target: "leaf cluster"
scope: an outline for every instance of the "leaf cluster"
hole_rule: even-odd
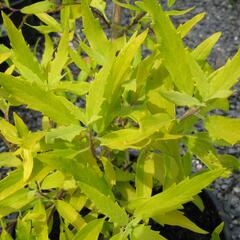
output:
[[[227,177],[233,171],[239,169],[239,161],[234,156],[218,154],[215,146],[230,146],[240,142],[240,119],[212,115],[214,109],[228,110],[228,98],[233,92],[232,88],[237,82],[240,75],[240,51],[220,69],[214,70],[206,60],[221,34],[216,32],[192,50],[184,44],[183,39],[204,16],[202,12],[178,27],[174,26],[170,16],[179,16],[192,10],[164,10],[157,0],[149,0],[137,1],[133,4],[114,0],[114,4],[120,8],[127,8],[131,14],[131,20],[128,26],[119,26],[117,38],[111,38],[106,35],[106,25],[112,26],[105,13],[106,3],[101,0],[92,1],[84,0],[80,3],[72,1],[63,1],[60,7],[53,1],[45,0],[25,7],[21,11],[26,14],[33,14],[43,23],[38,26],[31,26],[42,34],[44,39],[44,50],[41,56],[37,56],[26,43],[19,29],[15,27],[8,16],[2,13],[4,22],[11,44],[11,48],[0,45],[0,62],[7,61],[9,68],[0,75],[0,108],[4,115],[0,120],[0,134],[11,150],[0,154],[0,166],[12,169],[0,182],[0,214],[2,229],[1,239],[12,239],[9,233],[13,223],[6,217],[15,212],[16,234],[17,240],[36,239],[48,240],[54,224],[56,211],[58,212],[60,225],[59,239],[109,239],[113,240],[140,239],[165,239],[159,232],[152,230],[149,224],[150,219],[161,225],[176,225],[201,234],[209,234],[206,230],[199,227],[182,213],[183,205],[191,200],[202,210],[202,201],[197,195],[218,177]],[[37,131],[30,131],[22,118],[15,113],[13,122],[8,121],[10,107],[22,105],[42,113],[42,128]],[[195,157],[206,166],[203,170],[197,173],[192,173],[192,161]],[[220,225],[212,234],[212,239],[217,239],[224,225]],[[57,9],[61,17],[57,20],[50,14]],[[77,30],[76,23],[82,21],[81,35]],[[185,113],[179,117],[178,108],[185,109]],[[168,8],[174,6],[174,1],[168,1]],[[157,194],[153,195],[154,189],[162,189]],[[146,57],[143,52],[147,49],[149,53]],[[200,124],[204,131],[196,128]]]

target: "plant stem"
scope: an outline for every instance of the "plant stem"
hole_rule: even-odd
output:
[[[113,8],[112,23],[111,29],[112,35],[112,39],[115,39],[121,36],[120,26],[121,26],[122,11],[122,7],[115,3],[114,4]]]
[[[141,19],[146,15],[146,12],[140,12],[132,21],[128,26],[125,26],[127,27],[123,30],[122,30],[121,34],[123,34],[127,32],[129,30],[134,26],[138,24]]]
[[[196,107],[192,108],[185,112],[179,119],[179,121],[182,121],[191,116],[197,113],[200,109],[200,107]]]
[[[92,12],[100,19],[101,19],[106,26],[107,28],[111,28],[111,24],[109,22],[99,10],[93,7],[91,7]]]

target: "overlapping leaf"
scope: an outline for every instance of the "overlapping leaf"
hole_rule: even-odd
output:
[[[102,132],[106,127],[113,119],[114,115],[113,114],[116,110],[116,108],[119,103],[119,99],[120,97],[122,84],[126,81],[126,75],[131,66],[131,63],[138,49],[143,42],[147,34],[146,30],[145,32],[137,36],[135,34],[124,47],[119,54],[115,59],[113,63],[109,63],[104,65],[100,72],[96,75],[95,79],[91,86],[87,100],[86,112],[89,124],[99,121],[94,125],[95,131]]]
[[[240,139],[240,119],[232,118],[221,116],[210,116],[207,120],[205,126],[207,129],[211,138],[215,140],[223,140],[232,145],[237,143]]]
[[[24,76],[28,78],[29,74],[31,76],[36,76],[32,79],[27,79],[32,81],[34,79],[38,82],[42,82],[46,79],[40,66],[30,49],[27,45],[21,33],[14,25],[8,17],[2,12],[3,20],[4,20],[4,24],[7,29],[9,40],[10,38],[11,45],[14,51],[14,57],[13,59],[16,66],[20,67],[21,72]]]
[[[192,200],[193,196],[197,195],[201,190],[209,185],[215,179],[223,174],[225,170],[219,169],[220,170],[209,171],[198,175],[190,179],[188,178],[184,180],[177,185],[175,184],[163,192],[153,196],[149,199],[146,199],[143,204],[137,207],[135,211],[135,216],[143,218],[147,218],[152,217],[156,215],[165,213],[182,207],[182,204]]]
[[[177,32],[169,18],[162,8],[156,0],[151,1],[145,0],[144,4],[148,12],[151,16],[154,24],[153,28],[159,43],[159,48],[163,61],[175,84],[179,90],[192,95],[195,81],[203,81],[204,78],[202,70],[194,60],[190,54],[185,48],[182,41],[180,36]]]
[[[84,116],[82,111],[64,98],[64,97],[54,95],[51,91],[45,89],[34,83],[27,82],[20,78],[15,77],[0,73],[0,83],[2,87],[6,90],[8,94],[7,98],[11,103],[12,98],[23,104],[27,104],[31,108],[35,110],[40,111],[47,116],[58,123],[63,124],[79,124],[79,120],[84,122]]]

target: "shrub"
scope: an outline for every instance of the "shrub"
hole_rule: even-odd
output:
[[[5,116],[0,121],[0,129],[2,137],[11,150],[0,154],[0,165],[11,169],[7,176],[0,181],[0,215],[3,229],[1,239],[12,239],[5,229],[12,224],[7,216],[15,212],[16,231],[17,239],[47,239],[52,227],[54,212],[57,211],[60,217],[60,239],[98,239],[99,233],[105,239],[165,239],[157,232],[152,230],[148,224],[150,218],[161,224],[178,225],[203,234],[207,233],[181,214],[182,205],[196,197],[198,193],[218,177],[226,177],[235,169],[239,169],[239,163],[232,155],[218,155],[215,145],[228,146],[238,143],[240,138],[240,120],[211,114],[216,109],[228,110],[228,98],[233,92],[232,88],[240,75],[240,51],[220,69],[214,70],[206,60],[221,34],[215,33],[193,49],[186,48],[182,40],[197,22],[203,18],[204,14],[199,14],[176,29],[170,19],[171,15],[179,15],[191,10],[183,11],[169,10],[165,12],[156,0],[137,2],[133,5],[116,2],[124,8],[128,8],[132,16],[131,24],[123,28],[115,22],[113,28],[115,38],[107,38],[102,26],[111,25],[104,12],[104,2],[82,0],[81,5],[64,3],[59,7],[48,1],[39,2],[22,9],[23,13],[36,15],[44,24],[33,27],[43,34],[45,39],[44,51],[39,61],[26,44],[20,32],[6,15],[2,14],[12,48],[0,47],[2,61],[7,60],[9,67],[4,73],[0,73],[1,109]],[[22,105],[42,113],[42,130],[31,132],[21,118],[14,112],[14,125],[9,120],[9,107]],[[192,173],[192,162],[193,156],[202,161],[206,168],[198,173]],[[76,22],[81,17],[84,36],[76,33]],[[60,21],[54,19],[49,13],[61,8]],[[186,112],[181,116],[176,115],[176,110],[183,106]],[[71,71],[73,63],[81,72],[77,74]],[[60,37],[53,40],[48,34],[57,33]],[[163,190],[152,196],[153,188]],[[150,52],[148,56],[143,57],[144,48]],[[199,131],[196,124],[202,124],[203,130]],[[102,24],[96,18],[93,12],[100,16]],[[169,7],[175,2],[169,0]]]

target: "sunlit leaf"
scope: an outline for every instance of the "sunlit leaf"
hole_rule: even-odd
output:
[[[146,240],[150,239],[159,240],[166,240],[166,238],[165,238],[159,234],[159,232],[152,230],[150,226],[145,226],[141,224],[134,228],[131,234],[131,240],[139,240],[137,239]]]
[[[175,0],[168,0],[168,7],[172,7],[175,3]]]
[[[137,161],[136,172],[135,182],[136,188],[136,193],[137,197],[151,197],[153,185],[154,165],[154,161],[147,153],[143,151],[139,156]]]
[[[27,76],[25,72],[27,70],[36,76],[35,79],[39,82],[46,80],[44,76],[43,72],[39,64],[30,49],[27,45],[21,33],[14,25],[10,19],[2,12],[3,19],[4,21],[4,25],[6,26],[11,45],[14,51],[14,56],[13,61],[15,58],[15,65],[19,66],[22,70],[23,75]]]
[[[51,62],[49,66],[50,68],[48,74],[48,79],[50,86],[53,86],[61,80],[62,76],[62,71],[68,60],[68,52],[69,46],[68,48],[69,40],[69,36],[68,29],[66,29],[63,33],[60,41],[58,47],[57,51],[54,58]]]
[[[22,8],[21,11],[22,13],[27,14],[32,14],[41,13],[54,9],[57,5],[52,1],[45,1],[47,0],[38,2],[35,3]]]
[[[240,77],[240,70],[239,66],[240,58],[240,51],[238,51],[234,57],[232,59],[228,60],[226,64],[211,75],[209,80],[210,82],[210,88],[208,92],[208,99],[211,99],[213,95],[220,91],[224,91],[228,90],[237,82],[239,77]]]
[[[218,33],[215,33],[202,42],[193,50],[191,54],[196,60],[201,61],[206,60],[210,53],[213,48],[219,39],[221,35],[221,32],[216,32]]]
[[[103,30],[100,25],[98,20],[95,19],[88,5],[88,1],[87,0],[83,0],[81,5],[82,9],[82,14],[84,31],[92,49],[98,53],[100,62],[99,63],[103,64],[106,60],[107,55],[108,57],[108,52],[110,47],[110,43],[107,38]]]
[[[52,29],[52,31],[58,32],[62,32],[62,29],[61,24],[60,24],[52,17],[48,14],[46,13],[36,13],[35,15],[43,22]]]
[[[54,91],[61,92],[69,92],[75,94],[79,96],[85,95],[89,91],[90,87],[90,84],[87,82],[78,82],[62,81],[53,88]]]
[[[18,212],[23,207],[35,199],[34,198],[35,192],[31,191],[28,190],[23,188],[23,189],[20,190],[8,197],[3,200],[0,201],[0,216],[1,218],[10,214],[11,213]]]
[[[52,92],[41,87],[34,83],[30,83],[25,81],[20,78],[18,78],[0,73],[0,83],[2,86],[9,94],[8,98],[11,102],[12,97],[23,104],[27,104],[32,109],[40,111],[54,120],[59,123],[66,124],[66,123],[71,124],[78,124],[79,120],[83,120],[84,119],[82,111],[64,98],[63,97],[54,95]]]
[[[70,142],[78,135],[83,131],[83,128],[79,125],[70,125],[66,126],[62,126],[58,128],[52,129],[51,130],[51,131],[47,133],[45,139],[46,139],[46,143],[52,143],[57,139],[62,139]]]
[[[197,98],[191,96],[185,93],[178,92],[174,91],[173,90],[169,91],[160,90],[160,93],[163,97],[179,106],[190,106],[188,107],[195,106],[200,106],[204,105],[204,104],[200,102]]]
[[[205,124],[205,126],[209,133],[210,137],[214,139],[215,140],[223,140],[232,145],[237,143],[240,139],[240,119],[221,116],[209,116]]]
[[[159,214],[163,214],[176,209],[181,208],[184,203],[191,201],[193,196],[198,194],[202,189],[210,184],[214,180],[218,177],[222,175],[225,170],[221,169],[218,170],[210,171],[203,173],[191,178],[191,179],[187,178],[181,182],[177,186],[176,183],[163,192],[155,195],[150,198],[145,200],[135,211],[135,216],[143,218],[147,218],[152,217]],[[161,202],[161,204],[158,203]]]
[[[120,207],[117,202],[115,202],[109,197],[104,195],[97,189],[86,184],[82,182],[79,182],[79,185],[82,191],[83,191],[102,213],[110,217],[110,220],[120,225],[126,225],[128,221],[128,216],[125,210],[125,209]]]
[[[86,224],[84,220],[78,212],[68,203],[62,200],[58,200],[54,202],[57,210],[62,217],[68,222],[72,224],[76,229],[80,229]]]
[[[22,165],[21,160],[17,157],[11,152],[3,152],[1,153],[0,154],[0,166],[11,167],[18,167]]]
[[[90,222],[86,225],[80,230],[77,232],[73,239],[74,240],[83,240],[81,239],[88,240],[97,240],[101,231],[103,227],[104,219],[97,219]]]
[[[185,23],[179,26],[177,30],[180,34],[183,39],[191,30],[196,24],[204,18],[205,14],[206,13],[200,13],[198,14],[191,19],[189,20]]]
[[[175,226],[179,226],[190,230],[197,233],[203,234],[207,234],[208,232],[204,230],[199,227],[193,222],[185,216],[184,216],[182,212],[178,211],[171,211],[173,212],[169,212],[164,215],[162,215],[154,216],[153,219],[158,223],[162,225],[166,225],[164,224]]]
[[[163,63],[172,77],[173,81],[179,90],[192,95],[194,87],[194,78],[198,81],[203,80],[200,76],[202,76],[203,72],[194,60],[190,54],[185,48],[180,36],[166,13],[162,9],[158,2],[156,0],[150,1],[144,0],[144,5],[151,16],[153,21],[153,29],[156,35],[157,39],[159,43],[159,48],[163,62]]]

